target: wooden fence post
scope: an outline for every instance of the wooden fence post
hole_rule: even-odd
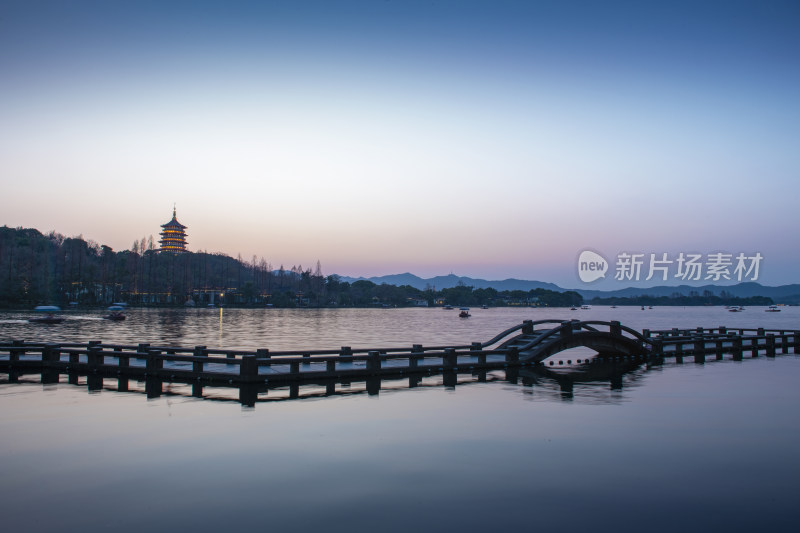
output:
[[[775,334],[766,334],[766,357],[775,357],[776,355],[775,338]]]
[[[743,342],[741,337],[735,337],[732,339],[732,343],[733,361],[741,361],[743,357]]]
[[[10,362],[18,362],[21,354],[24,354],[24,350],[12,348],[9,352],[10,353],[9,358]],[[20,347],[24,345],[24,342],[20,340],[12,340],[12,347]]]
[[[46,344],[43,349],[42,354],[42,360],[45,365],[49,366],[60,361],[60,344]]]
[[[514,364],[519,362],[519,350],[515,347],[511,347],[506,351],[506,355],[505,359],[506,363],[510,363]]]
[[[147,353],[146,362],[146,374],[151,375],[155,375],[157,371],[163,369],[163,361],[160,356],[161,355],[161,351],[154,349],[148,349]]]
[[[367,367],[367,371],[371,373],[379,373],[381,366],[380,355],[379,351],[368,351]]]
[[[701,364],[705,363],[705,340],[696,340],[694,344],[694,359],[695,363]]]
[[[89,343],[87,350],[87,360],[88,366],[91,370],[95,371],[104,364],[104,357],[102,353],[102,348],[98,345],[100,344],[93,341]]]
[[[443,359],[443,365],[445,369],[451,369],[455,367],[457,363],[457,357],[455,349],[451,348],[447,348],[444,352]]]
[[[424,354],[423,346],[419,344],[413,345],[411,353],[408,360],[410,369],[417,369],[419,365],[419,358],[414,356],[414,354]]]
[[[652,355],[663,355],[663,337],[658,336],[656,337],[652,337],[650,340],[652,348]]]
[[[194,347],[193,353],[194,358],[208,358],[207,346],[199,345]],[[195,373],[202,374],[204,370],[205,361],[201,359],[194,359],[192,363],[192,371]]]
[[[241,357],[240,370],[240,380],[247,382],[251,382],[257,380],[258,376],[258,365],[256,355],[245,355]]]

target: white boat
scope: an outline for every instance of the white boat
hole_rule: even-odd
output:
[[[777,305],[770,305],[766,310],[765,308],[765,312],[779,312],[781,311],[778,307]]]
[[[591,309],[591,306],[587,305],[582,305],[581,308],[583,310],[587,310]]]

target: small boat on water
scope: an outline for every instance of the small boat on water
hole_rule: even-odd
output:
[[[583,310],[587,310],[591,309],[591,306],[587,305],[582,305],[581,308]]]
[[[778,307],[777,305],[770,305],[766,310],[765,308],[765,312],[779,312],[781,311]]]
[[[481,306],[481,309],[488,309],[488,305],[485,305],[485,304]]]
[[[740,312],[744,310],[744,308],[739,306],[732,306],[727,310],[730,312]]]
[[[460,310],[459,317],[463,318],[470,317],[469,308],[465,307],[461,307]]]
[[[54,313],[62,311],[60,307],[52,305],[41,305],[35,307],[34,311],[41,313],[46,313],[45,316],[35,317],[27,320],[32,323],[51,324],[57,324],[63,322],[64,318],[55,316]]]
[[[453,308],[453,306],[448,304],[443,306],[443,309],[448,310],[452,310]]]
[[[124,310],[124,306],[115,303],[108,307],[109,314],[104,316],[103,318],[109,320],[116,321],[120,321],[125,320],[126,316],[121,312]]]
[[[573,306],[569,308],[571,309],[569,310],[573,310],[572,311],[579,309],[577,307]]]

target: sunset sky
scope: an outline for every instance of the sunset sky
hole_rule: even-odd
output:
[[[178,219],[188,227],[189,249],[264,257],[276,267],[322,263],[324,272],[355,276],[411,272],[425,277],[450,273],[492,279],[515,277],[583,287],[575,274],[578,254],[587,247],[611,259],[620,252],[762,253],[762,284],[800,283],[797,211],[800,174],[800,2],[760,1],[627,2],[509,1],[89,1],[0,1],[0,224],[78,235],[120,250],[160,230],[177,203]]]

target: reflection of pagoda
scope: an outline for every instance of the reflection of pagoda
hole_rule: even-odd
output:
[[[179,223],[176,218],[176,210],[174,207],[172,220],[161,226],[162,228],[160,243],[160,251],[177,253],[186,251],[186,234],[185,230],[187,227]]]

